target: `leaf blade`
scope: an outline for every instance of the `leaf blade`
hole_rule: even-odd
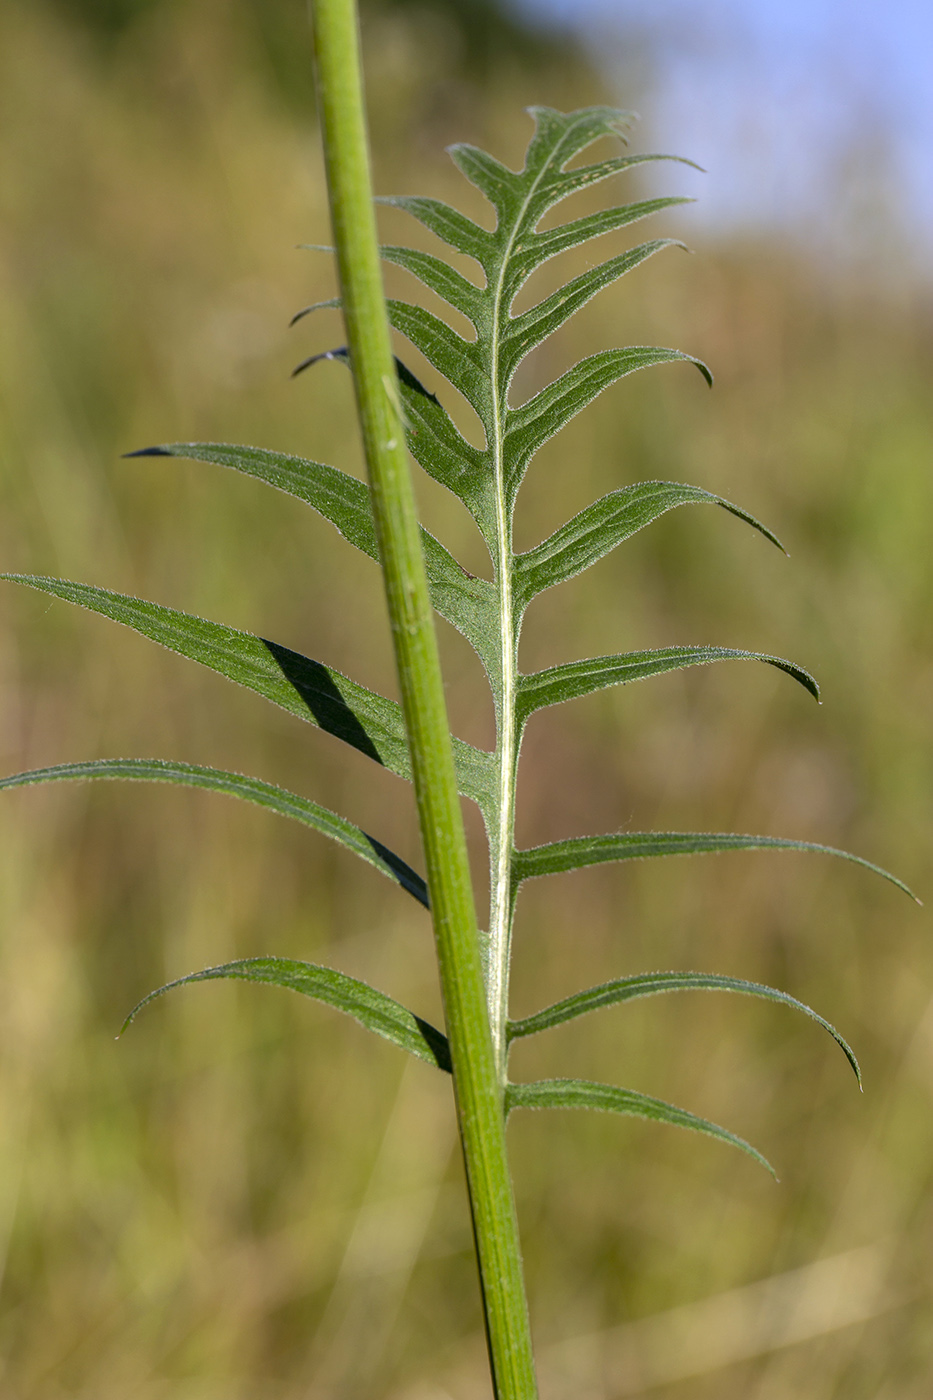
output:
[[[236,960],[178,978],[151,992],[132,1009],[122,1026],[123,1032],[143,1008],[169,991],[190,983],[222,979],[232,979],[271,984],[296,991],[351,1016],[367,1029],[441,1070],[450,1073],[450,1058],[446,1036],[393,999],[364,982],[332,969],[291,959],[267,957]]]
[[[28,586],[107,617],[257,693],[293,715],[315,725],[409,781],[411,772],[403,718],[398,703],[367,689],[335,670],[277,643],[158,604],[71,581],[38,576],[1,573],[0,578]],[[492,756],[457,738],[453,747],[461,792],[476,802],[486,815],[492,788]]]
[[[209,790],[250,802],[274,813],[297,821],[328,837],[360,857],[397,883],[424,906],[428,907],[427,887],[423,878],[388,848],[351,822],[310,799],[254,777],[225,770],[160,759],[119,758],[91,760],[26,771],[0,778],[0,790],[63,781],[113,780],[166,783]]]
[[[674,482],[645,481],[612,491],[585,508],[538,545],[514,558],[515,595],[523,609],[539,593],[565,582],[589,568],[613,549],[668,511],[689,504],[714,504],[749,524],[783,552],[781,541],[753,516],[725,499],[695,486]]]
[[[376,198],[375,203],[404,211],[416,219],[431,232],[459,252],[474,259],[484,270],[493,252],[493,235],[452,206],[434,198],[419,196],[381,196]]]
[[[305,503],[330,522],[346,540],[376,562],[378,551],[367,484],[334,467],[301,458],[254,447],[209,443],[178,443],[154,446],[125,455],[129,457],[173,457],[220,465],[259,480]],[[495,590],[487,580],[470,576],[440,541],[422,526],[421,537],[432,604],[437,612],[467,638],[488,669],[498,665],[498,652],[488,644],[488,633],[496,605]]]
[[[400,245],[381,245],[380,252],[382,259],[406,270],[476,326],[483,316],[483,291],[447,263],[432,254]]]
[[[365,689],[334,670],[266,639],[155,603],[92,586],[47,577],[3,574],[2,578],[29,586],[120,622],[170,650],[195,661],[262,696],[292,714],[325,729],[392,770],[407,777],[408,761],[403,722],[398,704]]]
[[[678,205],[694,202],[688,197],[668,196],[607,208],[536,234],[532,246],[535,266],[540,266],[542,262],[592,239],[616,231],[653,214]]]
[[[454,494],[463,504],[473,518],[487,546],[494,537],[495,525],[495,492],[485,453],[466,441],[442,405],[427,400],[402,384],[400,390],[405,410],[407,442],[412,455],[426,473]]]
[[[658,239],[640,245],[586,270],[525,311],[513,317],[502,337],[500,360],[503,384],[508,385],[522,360],[600,292],[658,252],[669,247],[685,247],[675,239]]]
[[[758,1151],[742,1138],[711,1122],[659,1099],[613,1085],[580,1079],[553,1079],[509,1085],[507,1089],[507,1112],[517,1108],[542,1109],[550,1108],[585,1109],[616,1113],[685,1128],[718,1139],[745,1152],[777,1178],[772,1166]]]
[[[462,174],[478,189],[493,206],[501,218],[521,183],[521,176],[481,149],[466,143],[456,143],[447,148],[448,154]]]
[[[693,161],[683,157],[660,153],[646,153],[611,158],[563,172],[548,190],[549,202],[543,212],[564,199],[642,164],[657,162],[670,162],[685,165],[702,173],[702,168]]]
[[[850,861],[886,879],[916,902],[921,903],[907,885],[882,867],[844,850],[813,842],[766,836],[728,833],[660,832],[629,832],[576,837],[514,852],[513,875],[516,883],[532,878],[571,871],[602,863],[676,855],[691,855],[737,850],[787,850],[829,855]]]
[[[314,461],[255,447],[215,443],[170,443],[156,445],[125,454],[127,458],[171,457],[219,465],[259,480],[308,505],[331,523],[346,540],[374,560],[379,559],[368,489],[365,483],[339,469]]]
[[[491,391],[475,341],[469,341],[424,307],[396,299],[387,299],[387,307],[391,325],[408,339],[434,367],[468,402],[485,426],[489,423],[491,407]]]
[[[527,176],[536,172],[538,177],[526,215],[526,223],[536,224],[547,210],[564,197],[563,189],[568,179],[577,174],[577,170],[567,173],[566,167],[572,159],[601,138],[608,137],[626,143],[628,131],[637,119],[632,111],[604,106],[593,106],[566,113],[545,106],[535,105],[527,109],[535,123],[535,130],[528,147],[523,172]]]
[[[718,990],[770,1000],[800,1011],[821,1026],[839,1045],[854,1072],[860,1087],[862,1083],[860,1067],[852,1048],[832,1024],[807,1005],[790,995],[763,984],[718,974],[673,971],[647,973],[611,981],[574,994],[530,1016],[509,1023],[509,1040],[521,1038],[554,1028],[585,1014],[634,999],[675,991],[698,990]]]
[[[593,658],[559,665],[520,678],[517,711],[522,723],[538,709],[582,697],[608,687],[630,683],[691,666],[702,666],[728,660],[753,660],[767,664],[789,675],[819,701],[819,689],[813,677],[801,667],[778,657],[739,649],[707,646],[681,646]]]
[[[529,462],[534,453],[605,389],[630,374],[656,365],[682,362],[694,365],[711,385],[712,377],[707,366],[697,358],[667,347],[632,346],[601,351],[584,358],[520,406],[509,411],[509,424],[505,436],[505,465],[510,495],[513,499]]]

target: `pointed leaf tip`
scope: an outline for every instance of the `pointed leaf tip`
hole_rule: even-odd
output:
[[[402,384],[427,399],[434,404],[439,406],[439,401],[436,395],[425,386],[404,363],[399,357],[393,356],[397,374]],[[291,373],[290,377],[294,378],[306,369],[323,360],[338,360],[349,364],[349,351],[346,345],[311,356],[301,362]],[[300,311],[291,324],[305,313]]]
[[[310,356],[297,365],[292,371],[290,377],[294,378],[308,368],[321,361],[328,360],[340,360],[344,362],[349,362],[349,352],[345,345]]]
[[[342,304],[341,298],[331,298],[326,300],[303,307],[290,318],[288,325],[290,329],[297,323],[315,311],[322,309],[338,309]]]
[[[152,457],[171,456],[173,454],[165,448],[160,446],[151,446],[146,448],[131,451],[121,454],[122,458],[126,459],[138,457]]]

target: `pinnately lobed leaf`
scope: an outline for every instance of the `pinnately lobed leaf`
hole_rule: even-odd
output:
[[[717,505],[783,549],[778,538],[749,512],[700,487],[654,480],[621,486],[594,502],[523,554],[513,551],[512,524],[518,491],[538,449],[599,395],[635,372],[667,364],[690,364],[712,383],[702,359],[669,347],[621,346],[591,353],[518,404],[510,398],[517,368],[587,302],[676,242],[663,237],[613,251],[518,313],[515,297],[541,265],[559,254],[586,247],[682,200],[676,196],[620,204],[541,229],[543,217],[567,198],[669,155],[611,155],[586,164],[579,159],[596,141],[623,137],[632,115],[602,106],[565,114],[540,106],[529,110],[536,126],[520,171],[469,145],[451,147],[453,162],[493,207],[491,229],[435,198],[403,195],[378,201],[417,220],[428,232],[474,264],[468,276],[435,253],[386,243],[382,258],[405,271],[466,319],[473,332],[468,338],[421,305],[396,298],[387,304],[392,325],[416,347],[439,378],[435,389],[423,383],[397,357],[398,389],[410,451],[425,472],[456,495],[474,519],[489,551],[491,579],[473,577],[426,529],[421,536],[433,607],[468,639],[485,667],[496,712],[496,747],[491,753],[454,739],[459,791],[479,804],[489,840],[490,910],[484,949],[489,1017],[506,1107],[588,1107],[694,1128],[765,1160],[740,1138],[669,1104],[616,1086],[572,1079],[508,1085],[509,1042],[602,1006],[658,992],[703,987],[761,996],[802,1010],[833,1035],[859,1074],[852,1050],[829,1023],[788,994],[738,979],[695,973],[647,973],[581,992],[519,1022],[508,1019],[511,938],[517,891],[524,880],[608,861],[740,849],[822,851],[854,862],[911,891],[869,861],[832,848],[785,838],[714,833],[623,833],[574,837],[524,851],[514,846],[515,793],[524,724],[536,709],[682,667],[733,659],[756,660],[783,670],[818,699],[817,683],[804,668],[775,656],[716,645],[690,645],[582,659],[523,676],[517,664],[523,614],[537,594],[570,580],[669,510],[690,504]],[[64,580],[7,573],[3,577],[103,614],[251,689],[290,713],[308,721],[406,779],[412,774],[400,706],[321,663],[260,637],[135,598]],[[14,774],[0,786],[96,777],[149,779],[213,788],[302,821],[368,861],[425,903],[424,881],[410,867],[352,824],[308,800],[250,777],[164,761],[115,759]],[[289,494],[329,520],[344,539],[375,561],[378,553],[367,485],[337,468],[261,448],[176,442],[127,455],[184,458],[232,469]],[[419,1057],[448,1069],[444,1036],[380,992],[332,970],[269,957],[225,964],[168,985],[230,976],[287,986],[337,1007]],[[447,387],[463,396],[477,418],[482,447],[467,440],[444,405]],[[342,346],[308,354],[296,370],[350,358]],[[297,313],[339,308],[333,297]]]

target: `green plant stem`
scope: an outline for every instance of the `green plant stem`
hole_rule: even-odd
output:
[[[313,0],[311,12],[320,117],[345,321],[410,750],[424,848],[459,1123],[476,1242],[494,1390],[498,1400],[533,1400],[536,1386],[517,1225],[505,1141],[504,1086],[497,1071],[489,1025],[473,896],[435,633],[421,549],[412,484],[400,416],[396,377],[383,292],[368,159],[355,0]]]

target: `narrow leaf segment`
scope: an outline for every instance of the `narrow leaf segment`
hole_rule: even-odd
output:
[[[854,863],[889,881],[918,903],[916,895],[898,878],[881,867],[847,851],[811,842],[767,836],[726,833],[660,832],[624,832],[595,836],[577,837],[515,852],[513,870],[516,883],[541,876],[560,873],[602,863],[674,855],[686,855],[741,850],[780,850],[803,851],[834,856]]]
[[[119,780],[165,783],[204,789],[239,798],[306,825],[342,845],[396,882],[424,906],[428,904],[427,889],[423,878],[398,856],[352,823],[309,799],[259,779],[224,770],[158,759],[116,758],[72,763],[23,772],[0,779],[0,790],[60,781]]]
[[[272,957],[263,957],[234,961],[186,975],[151,992],[132,1009],[122,1027],[124,1031],[143,1008],[166,992],[191,983],[222,979],[235,979],[268,984],[290,989],[324,1003],[353,1017],[363,1026],[419,1058],[449,1073],[450,1061],[447,1039],[441,1032],[380,991],[361,981],[332,969],[295,960]]]
[[[538,709],[578,698],[615,685],[627,684],[691,666],[702,666],[725,660],[754,660],[766,663],[790,675],[818,700],[819,692],[816,682],[803,668],[777,657],[730,648],[687,646],[592,658],[556,666],[520,678],[517,708],[520,723]]]
[[[581,991],[528,1017],[509,1023],[508,1032],[510,1041],[548,1030],[596,1010],[652,995],[676,991],[710,990],[731,992],[774,1001],[801,1012],[815,1021],[827,1031],[841,1048],[861,1085],[861,1073],[854,1052],[834,1026],[804,1003],[785,993],[762,984],[717,974],[672,971],[647,973],[615,980]]]
[[[335,670],[275,642],[148,601],[65,580],[27,575],[0,574],[0,578],[35,588],[118,621],[179,654],[196,661],[260,695],[295,716],[312,723],[402,777],[410,778],[411,772],[403,718],[399,704],[365,688]],[[486,809],[492,792],[490,755],[461,741],[454,741],[454,756],[462,793]]]
[[[507,1106],[509,1111],[518,1108],[541,1109],[588,1109],[638,1117],[647,1120],[685,1128],[718,1139],[742,1150],[767,1169],[777,1179],[773,1167],[758,1151],[742,1138],[715,1124],[659,1099],[613,1085],[578,1079],[554,1079],[541,1081],[511,1084],[508,1089]]]
[[[314,461],[264,449],[212,443],[179,443],[156,446],[125,455],[129,457],[173,457],[220,465],[263,482],[307,504],[329,522],[351,544],[376,562],[378,551],[368,485],[342,470]],[[432,604],[437,613],[466,636],[487,668],[497,665],[495,645],[495,592],[489,581],[469,574],[442,544],[423,527],[419,527]]]
[[[514,558],[516,605],[523,607],[536,595],[579,574],[633,535],[671,509],[688,504],[715,504],[749,524],[783,552],[783,547],[776,536],[751,515],[724,499],[699,488],[678,483],[648,481],[615,490],[588,506],[538,545]]]

